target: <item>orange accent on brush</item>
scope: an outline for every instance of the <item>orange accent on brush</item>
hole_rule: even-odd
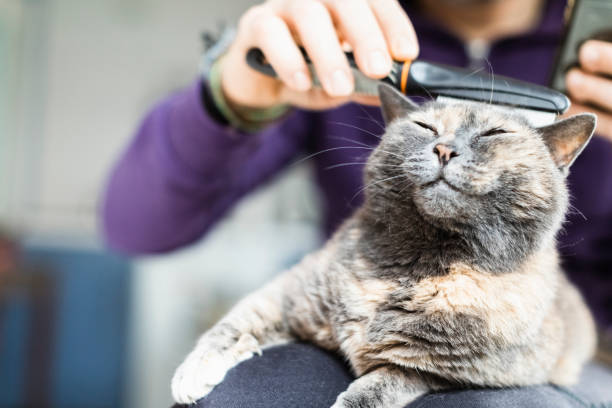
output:
[[[403,63],[401,75],[400,89],[402,93],[406,94],[406,90],[408,75],[412,60],[408,60]]]

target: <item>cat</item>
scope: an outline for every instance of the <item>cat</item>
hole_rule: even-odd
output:
[[[262,347],[294,340],[307,341],[345,356],[357,378],[338,397],[333,407],[402,407],[425,393],[463,387],[502,387],[549,383],[564,385],[575,383],[582,367],[595,351],[595,330],[592,318],[580,295],[561,271],[554,241],[568,207],[568,193],[565,181],[570,166],[591,138],[597,121],[593,114],[581,114],[535,129],[524,117],[481,104],[429,102],[419,106],[388,85],[380,85],[379,92],[386,131],[365,166],[365,202],[319,251],[306,256],[301,262],[237,304],[221,321],[207,331],[177,370],[172,381],[172,393],[178,403],[190,403],[208,394],[230,368],[260,352]]]

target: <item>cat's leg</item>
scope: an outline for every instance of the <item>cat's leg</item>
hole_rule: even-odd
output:
[[[552,383],[565,386],[574,385],[578,380],[581,371],[586,362],[592,358],[596,348],[596,329],[592,316],[577,289],[564,278],[560,287],[557,303],[560,315],[564,322],[565,333],[563,337],[564,343],[558,359],[549,379]]]
[[[431,390],[421,377],[415,373],[393,366],[382,366],[358,378],[350,384],[347,390],[340,394],[332,408],[402,408],[412,401]]]
[[[284,343],[291,338],[283,322],[281,309],[284,284],[290,275],[284,274],[261,289],[251,294],[238,303],[227,315],[198,339],[197,345],[175,372],[171,386],[175,401],[181,403],[191,403],[207,395],[215,385],[219,384],[232,367],[256,354],[261,354],[261,346]]]

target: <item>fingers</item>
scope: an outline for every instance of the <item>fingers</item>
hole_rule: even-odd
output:
[[[290,103],[295,106],[307,109],[322,110],[331,109],[350,102],[355,102],[362,105],[380,106],[380,102],[378,96],[374,95],[367,95],[353,94],[349,96],[341,97],[331,97],[322,88],[313,88],[306,92],[298,92],[285,87],[280,93],[280,99],[286,103]]]
[[[571,69],[566,77],[566,84],[567,90],[572,100],[572,105],[566,115],[588,112],[596,113],[598,119],[596,133],[612,141],[612,80],[601,75],[612,75],[612,44],[594,40],[589,40],[579,50],[580,69]],[[598,106],[595,108],[586,105],[588,104]]]
[[[579,58],[582,69],[583,67],[587,72],[612,75],[612,43],[594,40],[590,40],[583,44],[579,51]]]
[[[581,113],[589,112],[597,115],[597,127],[595,133],[611,141],[612,141],[612,114],[590,107],[577,103],[572,103],[572,105],[568,111],[563,115],[566,117]]]
[[[339,97],[332,97],[321,88],[313,88],[306,92],[298,92],[285,87],[280,93],[280,100],[285,103],[289,103],[294,106],[306,109],[315,110],[324,110],[334,108],[352,101],[353,95]]]
[[[302,55],[294,41],[290,31],[285,22],[279,16],[269,13],[262,13],[253,19],[252,24],[253,39],[255,44],[259,46],[269,62],[275,70],[281,80],[290,88],[297,91],[307,91],[311,86],[311,81],[308,69]]]
[[[612,75],[612,44],[595,40],[589,40],[579,49],[579,57],[581,69],[571,69],[566,78],[566,85],[569,95],[580,104],[592,104],[602,109],[598,126],[598,130],[603,129],[612,137],[611,129],[607,129],[610,125],[610,113],[604,111],[612,112],[612,79],[600,75]]]
[[[602,77],[596,75],[590,74],[578,69],[572,69],[568,74],[566,78],[566,86],[570,96],[579,102],[584,103],[592,103],[602,108],[612,111],[612,80]]]
[[[369,0],[370,6],[378,21],[379,25],[382,29],[393,59],[401,61],[415,59],[418,55],[419,50],[417,38],[413,27],[408,17],[400,5],[397,0]]]
[[[324,90],[331,98],[344,98],[352,94],[354,89],[354,79],[341,44],[349,44],[354,53],[358,67],[368,76],[378,78],[387,76],[392,66],[392,59],[403,60],[416,58],[418,51],[418,46],[413,27],[397,0],[270,0],[262,5],[253,7],[242,17],[239,29],[241,50],[255,46],[260,47],[281,80],[290,90],[302,92],[310,90],[313,84],[309,70],[295,41],[303,45],[313,63],[319,80]],[[281,82],[261,77],[257,82],[280,91]]]
[[[366,0],[327,0],[326,2],[333,17],[336,22],[343,37],[353,48],[357,64],[361,71],[370,77],[381,78],[387,76],[391,68],[391,56],[388,49],[385,38],[371,9]]]
[[[318,1],[306,0],[295,0],[288,3],[283,11],[290,23],[297,33],[313,63],[323,87],[329,95],[338,97],[350,95],[354,88],[354,81],[347,61],[342,49],[331,17],[326,7]]]

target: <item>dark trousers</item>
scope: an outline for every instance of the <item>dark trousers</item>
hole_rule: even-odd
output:
[[[264,351],[262,356],[256,356],[243,362],[228,372],[223,382],[215,387],[209,395],[193,406],[199,408],[329,408],[335,401],[337,395],[346,389],[353,379],[347,367],[339,358],[311,345],[299,343],[273,347]],[[484,389],[462,390],[428,394],[409,404],[406,408],[482,408],[486,407],[503,408],[572,408],[576,407],[599,408],[612,408],[612,370],[596,364],[590,364],[585,368],[579,384],[575,387],[567,388],[549,385],[504,389]]]

